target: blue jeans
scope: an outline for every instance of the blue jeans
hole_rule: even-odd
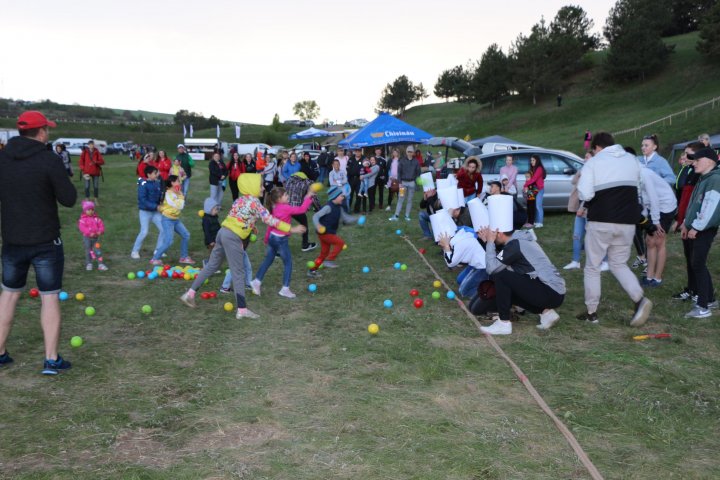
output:
[[[485,269],[478,269],[468,265],[457,277],[457,282],[459,286],[459,292],[461,296],[468,297],[473,297],[477,292],[478,287],[481,282],[488,279],[489,277]]]
[[[245,276],[245,284],[248,288],[251,284],[252,278],[252,269],[249,257],[246,250],[243,250],[243,260]],[[232,272],[228,271],[225,276],[222,285],[222,289],[228,290],[232,284]]]
[[[427,211],[421,211],[419,214],[419,224],[421,229],[423,233],[423,236],[427,238],[434,239],[434,236],[431,228],[430,217]]]
[[[190,182],[190,178],[188,176],[182,183],[182,188],[183,196],[186,197],[187,197],[187,193],[189,189]]]
[[[98,199],[99,189],[99,184],[100,176],[91,176],[91,179],[84,179],[85,198],[90,198],[90,189],[91,183],[93,189],[94,197]]]
[[[161,258],[163,253],[165,253],[173,243],[173,233],[178,233],[181,238],[181,251],[180,258],[188,257],[188,249],[190,234],[187,229],[179,219],[175,220],[164,216],[162,218],[162,232],[161,236],[162,240],[159,247],[156,251],[153,257],[153,260],[157,260]]]
[[[317,182],[322,183],[324,184],[326,177],[327,179],[328,172],[328,168],[326,167],[319,167],[319,175],[317,179]]]
[[[155,249],[156,250],[160,247],[162,235],[162,215],[157,211],[139,210],[140,231],[136,239],[131,252],[139,252],[142,247],[142,244],[149,231],[149,225],[151,221],[158,229],[158,237]]]
[[[284,265],[283,282],[283,287],[289,287],[292,271],[292,260],[289,245],[289,236],[279,236],[270,234],[265,258],[256,275],[257,280],[262,281],[267,271],[273,262],[277,253],[279,253]]]
[[[13,245],[2,243],[2,286],[3,290],[14,292],[24,290],[30,265],[34,268],[37,286],[41,294],[45,295],[58,293],[62,287],[62,278],[64,267],[64,253],[62,240],[58,238],[54,241],[42,244],[29,246]]]
[[[536,196],[536,214],[535,223],[543,223],[544,216],[543,207],[544,188],[539,190]]]
[[[221,183],[217,185],[210,185],[210,198],[212,198],[218,205],[222,205],[222,201],[224,193],[224,191],[222,187],[222,183]]]
[[[578,216],[576,215],[575,217],[573,233],[573,251],[572,260],[578,262],[580,261],[580,253],[584,246],[585,228],[587,221],[586,217]]]

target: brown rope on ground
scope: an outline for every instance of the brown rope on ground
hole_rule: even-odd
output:
[[[498,344],[492,335],[483,334],[489,343],[510,366],[518,378],[545,414],[549,416],[556,426],[566,439],[590,474],[594,480],[604,480],[601,474],[597,469],[572,433],[562,421],[557,417],[531,383],[527,377],[517,365],[503,350]],[[443,285],[448,290],[453,290],[438,273],[425,257],[415,246],[407,236],[403,236],[404,239],[422,259],[435,276]],[[480,333],[483,333],[480,329],[481,325],[477,319],[468,309],[462,300],[456,296],[455,298],[458,305],[474,323]]]

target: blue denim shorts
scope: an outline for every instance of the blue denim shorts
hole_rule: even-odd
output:
[[[28,271],[30,266],[34,268],[37,286],[41,294],[51,294],[58,293],[62,287],[62,279],[64,267],[64,254],[62,241],[59,237],[55,241],[43,244],[30,246],[2,244],[2,288],[7,291],[21,291],[26,288]]]

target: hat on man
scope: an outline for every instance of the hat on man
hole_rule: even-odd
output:
[[[45,127],[57,127],[56,123],[49,120],[39,111],[26,111],[19,116],[17,122],[17,128],[20,130],[27,130]]]
[[[710,148],[702,148],[692,154],[687,154],[687,158],[691,160],[698,160],[702,158],[708,158],[712,160],[717,163],[718,161],[718,156],[714,149]]]
[[[337,186],[332,186],[334,187],[329,188],[327,194],[328,192],[328,200],[331,201],[335,199],[339,196],[343,194],[344,194],[343,189]]]
[[[182,144],[178,144],[176,148],[181,148],[185,149],[185,146]]]

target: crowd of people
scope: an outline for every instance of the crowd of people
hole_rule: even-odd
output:
[[[302,251],[314,250],[320,244],[320,254],[308,265],[307,276],[318,277],[320,267],[334,268],[345,243],[338,233],[341,224],[364,223],[366,215],[376,210],[393,212],[390,222],[411,221],[416,187],[423,189],[417,219],[425,241],[436,243],[448,268],[462,268],[457,277],[458,293],[467,299],[472,313],[491,316],[492,324],[481,328],[488,335],[511,334],[513,312],[539,314],[539,330],[551,329],[560,319],[557,309],[564,303],[566,283],[539,243],[536,230],[543,227],[543,197],[546,174],[540,156],[533,155],[521,192],[515,187],[518,170],[509,154],[498,181],[483,182],[481,158],[470,156],[456,172],[440,174],[444,162],[436,156],[424,155],[411,144],[402,149],[393,147],[387,160],[379,146],[367,157],[362,149],[326,151],[314,160],[308,153],[282,152],[276,157],[265,152],[243,155],[231,150],[227,164],[217,151],[207,165],[210,195],[203,202],[202,228],[208,252],[202,269],[180,300],[189,307],[195,307],[195,294],[226,260],[230,268],[219,291],[236,295],[236,319],[259,317],[247,306],[246,290],[261,296],[263,279],[277,256],[284,263],[280,297],[295,298],[291,285],[293,261],[288,242],[293,233],[301,236]],[[661,287],[665,268],[667,232],[680,232],[686,261],[687,286],[672,298],[694,304],[685,317],[706,318],[718,305],[706,259],[720,224],[720,178],[717,153],[705,142],[690,143],[684,150],[678,175],[657,152],[659,144],[656,135],[643,138],[640,156],[616,143],[608,132],[587,133],[587,160],[573,180],[575,188],[567,209],[575,214],[572,260],[564,269],[581,268],[581,253],[585,252],[584,283],[586,308],[577,319],[598,324],[601,295],[601,271],[609,270],[634,304],[629,324],[637,328],[646,323],[653,307],[642,287]],[[5,347],[20,293],[25,289],[29,267],[34,266],[42,303],[42,325],[45,338],[43,373],[51,375],[71,367],[57,352],[60,324],[59,298],[64,262],[57,203],[72,208],[78,195],[70,180],[74,170],[61,148],[52,153],[45,147],[54,124],[39,112],[24,112],[18,119],[19,134],[0,153],[0,200],[2,211],[2,289],[0,305],[0,366],[13,362]],[[129,255],[139,261],[151,222],[159,233],[149,260],[153,267],[162,265],[176,234],[180,237],[179,263],[196,264],[189,251],[190,232],[182,219],[196,163],[180,143],[172,160],[164,150],[146,152],[138,161],[136,172],[139,231]],[[103,157],[91,142],[78,161],[85,193],[78,225],[83,238],[86,269],[107,270],[100,241],[106,227],[97,212]],[[266,223],[264,260],[254,274],[246,249],[257,236],[257,221]],[[319,203],[317,183],[327,184],[327,203]],[[229,208],[222,206],[227,186],[233,197]],[[28,218],[24,207],[32,203],[36,214]],[[480,224],[476,212],[487,211],[487,221]],[[633,244],[638,252],[635,263],[629,264]],[[631,270],[646,267],[640,280]],[[32,178],[23,174],[28,168],[34,172]]]

